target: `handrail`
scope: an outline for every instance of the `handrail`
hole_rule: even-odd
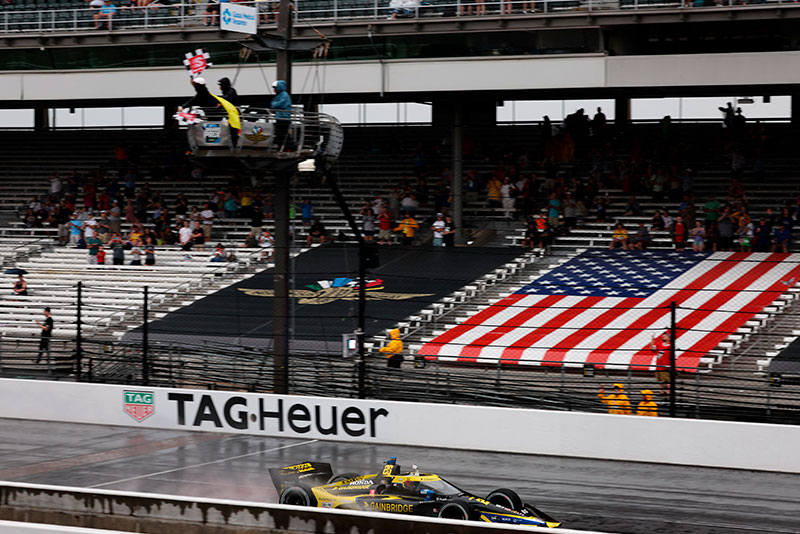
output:
[[[440,2],[423,1],[399,8],[390,6],[389,0],[365,0],[359,5],[342,5],[341,0],[324,0],[317,3],[295,1],[295,21],[378,20],[388,18],[424,19],[436,16],[463,18],[471,16],[471,8],[482,5],[486,14],[502,18],[547,16],[577,12],[614,12],[680,10],[718,10],[722,8],[736,10],[766,8],[774,9],[775,4],[787,9],[794,4],[778,0],[767,0],[762,4],[747,4],[735,5],[735,0],[723,0],[721,5],[701,0],[670,0],[644,3],[639,0],[494,0],[479,4],[465,3],[460,0]],[[171,27],[184,28],[193,26],[202,27],[208,19],[216,20],[216,16],[205,12],[206,7],[218,4],[188,2],[171,5],[152,4],[146,7],[118,7],[111,18],[94,18],[100,10],[91,8],[43,9],[17,9],[12,3],[0,9],[0,34],[24,32],[39,33],[67,32],[118,31]],[[265,23],[259,16],[259,26],[275,26],[274,22]],[[243,2],[239,5],[262,6],[260,2]],[[704,5],[695,5],[699,1]]]

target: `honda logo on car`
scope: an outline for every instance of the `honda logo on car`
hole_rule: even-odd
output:
[[[362,408],[353,405],[345,406],[331,405],[327,406],[295,399],[288,401],[278,398],[231,396],[226,399],[215,398],[213,395],[178,392],[170,392],[167,397],[176,409],[177,421],[178,426],[229,428],[240,430],[276,431],[283,433],[303,435],[314,431],[323,436],[377,437],[379,420],[389,416],[389,411],[384,408]]]

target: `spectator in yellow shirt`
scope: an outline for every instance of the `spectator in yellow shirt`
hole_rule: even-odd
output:
[[[631,415],[631,408],[628,396],[624,393],[624,389],[622,383],[615,383],[613,386],[613,392],[610,394],[605,394],[605,389],[601,386],[599,389],[598,397],[603,403],[607,405],[609,414],[614,414]]]
[[[405,217],[401,222],[394,230],[396,232],[400,232],[403,234],[402,243],[404,245],[412,245],[415,234],[415,232],[419,227],[418,223],[409,212],[405,212]]]
[[[658,417],[658,407],[657,403],[653,401],[653,392],[648,389],[641,390],[642,398],[638,405],[636,415],[643,416]]]

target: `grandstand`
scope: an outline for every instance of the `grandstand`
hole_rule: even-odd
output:
[[[310,111],[320,104],[422,102],[431,108],[431,124],[347,126],[343,154],[333,170],[352,213],[378,197],[391,206],[406,190],[425,196],[415,215],[421,226],[410,253],[383,254],[382,262],[409,262],[413,276],[376,268],[369,274],[390,288],[424,277],[448,287],[441,294],[419,288],[408,306],[372,306],[369,393],[393,399],[398,379],[383,371],[384,328],[398,326],[406,346],[407,373],[426,395],[441,387],[441,400],[511,404],[518,401],[504,386],[535,381],[541,386],[519,394],[523,405],[599,410],[593,387],[610,378],[655,388],[648,338],[668,327],[669,298],[659,294],[658,319],[645,325],[612,317],[573,325],[567,316],[610,295],[573,295],[561,304],[525,304],[526,322],[499,311],[522,290],[542,289],[542,283],[566,276],[580,263],[598,263],[603,277],[645,258],[676,263],[696,261],[681,271],[727,269],[733,256],[739,262],[722,285],[709,285],[701,301],[680,300],[677,319],[680,379],[704,394],[702,402],[683,392],[679,400],[688,416],[705,404],[758,407],[776,391],[772,362],[797,336],[796,254],[778,252],[673,253],[673,232],[653,226],[646,251],[608,251],[615,224],[623,223],[631,233],[641,223],[651,227],[656,210],[702,218],[709,196],[727,199],[733,160],[740,150],[746,165],[736,171],[754,219],[785,206],[797,210],[797,157],[791,144],[800,107],[793,101],[791,115],[765,124],[767,143],[726,134],[719,121],[674,120],[668,137],[662,124],[630,118],[631,99],[662,96],[779,95],[792,93],[783,43],[763,36],[777,32],[790,39],[799,10],[790,4],[704,6],[699,2],[543,2],[534,13],[522,13],[523,2],[511,2],[511,14],[500,13],[500,3],[489,3],[487,17],[468,16],[459,3],[435,1],[390,22],[383,3],[316,0],[296,3],[295,28],[300,36],[319,30],[330,41],[331,63],[301,55],[295,82],[296,98]],[[137,194],[145,184],[169,206],[180,192],[195,207],[220,194],[269,193],[276,183],[270,174],[200,168],[186,157],[185,132],[172,128],[171,107],[182,102],[187,89],[179,60],[190,47],[202,45],[212,52],[214,71],[236,80],[244,103],[263,106],[273,56],[240,53],[239,36],[203,25],[203,4],[118,10],[110,30],[94,28],[93,12],[82,3],[25,0],[4,3],[0,9],[0,77],[9,83],[4,107],[33,110],[33,131],[0,131],[0,255],[3,267],[27,270],[28,296],[3,295],[0,301],[3,365],[6,373],[75,375],[75,354],[125,368],[94,367],[93,379],[110,381],[139,376],[144,321],[167,325],[252,282],[268,280],[272,264],[259,247],[243,247],[252,227],[247,213],[217,214],[207,249],[187,254],[175,245],[158,245],[155,266],[87,265],[86,251],[60,245],[53,222],[31,224],[25,217],[32,197],[47,198],[52,174],[91,176],[102,188],[135,169]],[[320,177],[297,175],[292,184],[293,203],[308,199],[338,248],[305,246],[308,229],[297,212],[292,227],[294,263],[306,270],[294,291],[333,279],[355,279],[354,235]],[[453,212],[454,129],[458,112],[464,121],[460,142],[468,142],[458,166],[476,179],[463,196],[464,250],[496,259],[456,281],[456,267],[425,273],[425,254],[434,254],[430,224],[438,210]],[[264,345],[228,346],[216,355],[213,341],[191,354],[173,346],[187,340],[160,330],[149,355],[171,373],[182,365],[182,384],[202,384],[204,372],[213,386],[269,391],[273,385],[261,372],[251,381],[198,365],[190,378],[185,373],[203,354],[226,370],[224,358],[265,366]],[[495,115],[497,100],[543,100],[564,99],[564,115],[574,112],[570,99],[612,99],[615,116],[602,136],[596,131],[586,138],[557,119],[561,130],[544,131],[542,123],[497,124]],[[47,122],[53,108],[152,105],[164,107],[164,126],[126,129],[59,129]],[[527,217],[546,214],[550,192],[561,198],[573,192],[588,208],[573,229],[556,231],[543,246],[523,247]],[[326,344],[330,375],[307,376],[314,367],[299,354],[293,392],[346,392],[355,370]],[[508,209],[488,198],[488,181],[506,175],[536,185],[530,197]],[[56,368],[34,364],[42,306],[54,309]],[[350,301],[329,316],[322,312],[329,341],[352,330],[355,308]],[[646,184],[658,168],[674,179],[691,169],[692,186],[659,194]],[[772,58],[756,75],[740,77],[728,51]],[[573,134],[574,154],[560,159],[548,151],[554,135]],[[781,371],[781,393],[765,405],[797,403],[789,371]],[[661,27],[691,26],[677,50],[684,62],[672,67],[676,51]],[[70,82],[56,90],[41,82],[51,69],[71,71]],[[643,82],[631,72],[652,73],[659,69],[674,82]],[[211,263],[217,242],[237,260]],[[751,390],[753,399],[734,400],[725,387]],[[598,330],[581,344],[567,334],[583,329]],[[703,76],[709,64],[722,65],[713,83]],[[117,160],[117,147],[127,147],[133,159]],[[475,337],[465,342],[456,335],[474,326]],[[84,205],[84,188],[75,184],[75,202]],[[569,388],[580,393],[577,405],[564,398]],[[75,59],[68,50],[76,46],[91,59]],[[605,217],[597,217],[594,200],[602,197]],[[788,253],[799,251],[796,224]],[[594,285],[615,290],[614,282],[601,277]],[[774,13],[780,13],[786,26],[774,29]],[[757,304],[739,303],[743,295],[756,295]],[[14,276],[6,273],[0,279],[10,289]],[[647,54],[648,65],[627,66]],[[122,234],[131,233],[132,222],[122,221]],[[743,286],[743,277],[758,278],[758,284]],[[631,194],[637,197],[637,210],[628,209]],[[273,30],[274,20],[261,24],[261,31]],[[143,310],[144,288],[148,287],[147,315]],[[476,317],[501,317],[476,325]],[[489,369],[498,381],[484,384]],[[728,299],[730,283],[740,293]],[[161,349],[172,342],[168,359]],[[268,217],[262,227],[275,230]],[[642,278],[650,290],[657,282]]]

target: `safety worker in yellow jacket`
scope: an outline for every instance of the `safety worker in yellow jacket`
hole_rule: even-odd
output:
[[[637,407],[637,416],[643,416],[658,417],[658,405],[653,399],[653,393],[650,389],[640,390],[642,398]]]
[[[386,354],[388,359],[386,364],[390,368],[400,368],[403,361],[403,357],[402,353],[403,349],[403,343],[400,337],[400,329],[392,329],[389,333],[391,341],[379,349],[379,351]]]
[[[614,414],[631,415],[632,412],[628,396],[624,392],[624,386],[620,383],[615,383],[613,386],[613,392],[610,394],[605,394],[605,389],[601,386],[599,389],[598,397],[603,403],[607,405],[609,414]]]
[[[419,224],[410,213],[407,212],[404,219],[400,223],[394,230],[396,232],[401,232],[403,235],[402,240],[402,244],[408,246],[412,245],[416,230],[419,229]]]

